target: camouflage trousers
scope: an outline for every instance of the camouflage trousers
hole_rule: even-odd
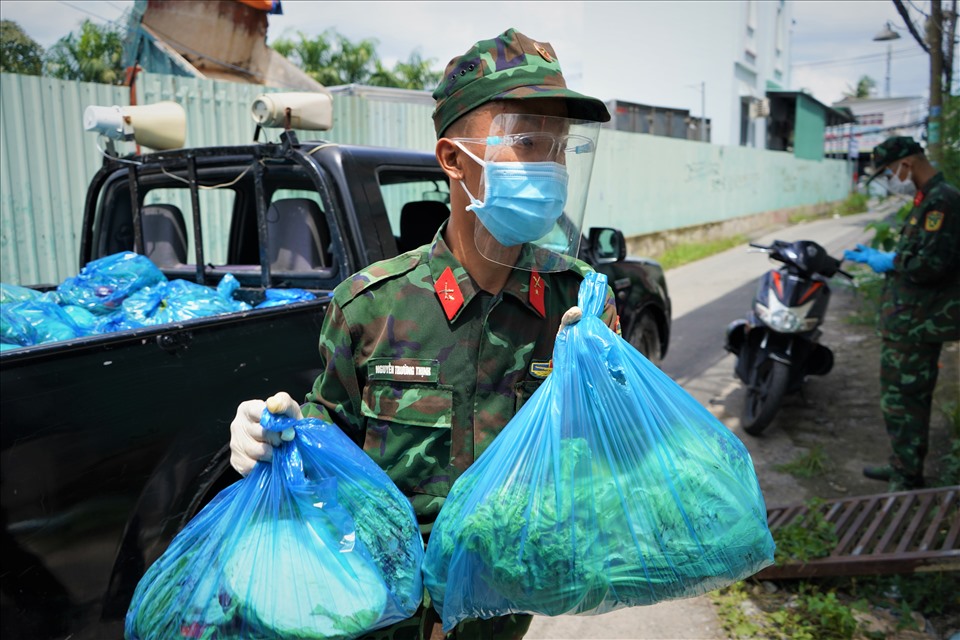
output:
[[[907,343],[884,340],[881,349],[880,361],[881,407],[892,449],[890,463],[895,472],[904,477],[922,476],[924,460],[928,450],[929,430],[933,393],[937,382],[939,357],[942,347],[940,342],[915,342]]]

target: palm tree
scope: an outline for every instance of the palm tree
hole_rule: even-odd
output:
[[[79,36],[75,31],[62,38],[50,49],[45,57],[45,75],[61,79],[112,84],[122,84],[124,77],[124,70],[122,61],[123,39],[119,29],[108,25],[98,25],[87,19],[81,25]]]

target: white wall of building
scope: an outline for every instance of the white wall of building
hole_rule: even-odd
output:
[[[701,116],[701,82],[705,83],[706,115],[712,122],[712,144],[740,145],[740,105],[742,96],[764,97],[768,79],[783,89],[789,89],[789,32],[791,21],[791,0],[725,0],[663,3],[628,3],[597,1],[584,3],[584,30],[607,29],[607,47],[581,51],[584,66],[576,83],[578,89],[606,100],[619,100],[655,106],[688,109],[693,117]],[[762,147],[766,136],[763,119],[753,121],[752,146]],[[602,95],[599,88],[615,81],[620,88],[617,95]],[[600,26],[613,23],[613,28]]]

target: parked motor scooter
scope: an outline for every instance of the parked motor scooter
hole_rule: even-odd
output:
[[[727,327],[725,349],[737,356],[735,373],[747,386],[745,403],[741,423],[746,433],[758,436],[768,427],[779,410],[784,396],[800,390],[807,376],[828,374],[833,365],[833,353],[829,348],[819,343],[820,329],[825,317],[830,294],[828,282],[836,273],[853,280],[851,275],[840,269],[841,261],[830,256],[824,248],[815,242],[806,240],[791,242],[776,240],[769,246],[750,243],[751,249],[769,254],[770,259],[784,264],[762,275],[747,318],[734,321]]]

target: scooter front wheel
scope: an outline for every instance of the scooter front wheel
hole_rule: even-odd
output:
[[[742,421],[742,426],[747,433],[754,436],[759,436],[773,420],[779,408],[787,389],[790,376],[789,366],[781,362],[768,359],[758,368],[753,384],[749,385],[746,391],[746,397]]]

